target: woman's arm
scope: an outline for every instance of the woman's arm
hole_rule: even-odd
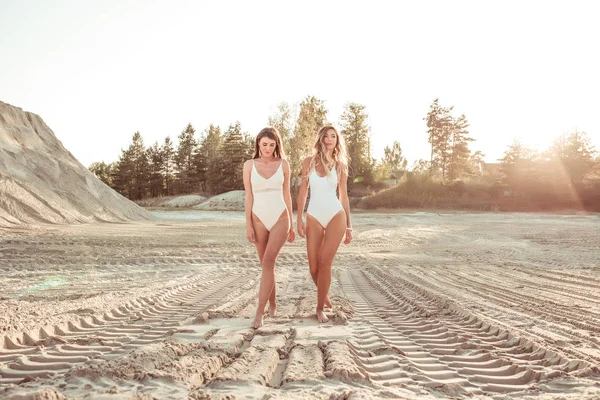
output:
[[[295,238],[294,226],[293,221],[293,214],[291,194],[290,187],[290,166],[287,160],[282,160],[284,173],[284,178],[283,189],[284,199],[288,213],[289,222],[290,224],[288,234],[288,241],[293,242]]]
[[[347,180],[348,178],[347,173],[342,171],[340,175],[339,186],[339,198],[346,215],[346,234],[344,242],[346,244],[350,243],[352,239],[352,225],[351,221],[350,212],[349,200],[347,192]]]
[[[243,180],[245,191],[245,199],[244,203],[245,207],[246,227],[246,237],[251,243],[255,243],[255,235],[252,223],[252,218],[253,196],[250,175],[251,177],[251,173],[253,160],[249,160],[245,162],[243,169]]]
[[[310,162],[311,158],[308,157],[303,161],[301,177],[301,184],[299,190],[297,202],[297,227],[298,233],[301,237],[305,238],[305,232],[303,219],[303,215],[307,197],[309,184],[308,177]]]

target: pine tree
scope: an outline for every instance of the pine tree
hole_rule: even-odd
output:
[[[537,155],[533,150],[524,145],[516,138],[505,152],[504,157],[500,159],[502,166],[502,170],[504,177],[503,181],[512,189],[521,193],[526,192],[528,188],[532,187],[538,183],[538,176],[535,163],[536,163]]]
[[[175,179],[175,173],[176,169],[175,160],[175,151],[170,137],[166,137],[163,144],[160,149],[162,158],[161,174],[163,179],[164,192],[163,193],[168,196],[173,194],[173,183]]]
[[[164,181],[162,172],[164,168],[164,162],[162,149],[159,146],[158,142],[155,142],[154,145],[147,150],[147,156],[149,163],[149,191],[151,197],[158,197],[162,195],[164,191]]]
[[[132,190],[132,177],[134,173],[133,158],[130,151],[121,149],[121,154],[118,161],[116,163],[116,168],[112,171],[113,173],[112,179],[115,190],[129,199],[133,199]]]
[[[205,131],[201,140],[199,147],[194,159],[194,167],[197,179],[204,191],[216,193],[221,179],[220,174],[219,154],[222,141],[223,140],[220,128],[211,124]]]
[[[194,154],[197,144],[195,137],[195,130],[190,122],[178,137],[178,146],[175,157],[175,161],[177,168],[177,176],[179,183],[179,188],[181,193],[190,193],[195,190],[198,190],[194,177],[195,175],[193,159],[194,159]]]
[[[428,130],[428,141],[431,145],[431,153],[430,164],[431,166],[430,175],[434,176],[436,171],[440,171],[442,183],[446,180],[446,174],[452,151],[451,143],[450,142],[453,128],[452,127],[453,123],[451,115],[453,107],[447,108],[439,106],[439,99],[435,99],[430,106],[430,109],[425,119]]]
[[[367,123],[368,116],[365,105],[353,103],[347,103],[344,108],[341,118],[343,130],[347,147],[349,160],[349,180],[354,183],[361,181],[370,185],[373,181],[373,162],[371,158],[370,139],[370,127]]]
[[[479,150],[476,150],[469,158],[469,170],[473,176],[475,176],[478,180],[481,179],[483,172],[483,167],[485,164],[484,160],[485,154]]]
[[[473,141],[468,132],[469,122],[464,114],[457,118],[452,117],[451,113],[454,107],[442,107],[439,103],[439,99],[435,99],[431,105],[428,113],[425,119],[426,123],[428,136],[428,141],[431,146],[430,167],[431,165],[430,176],[435,176],[439,173],[438,177],[442,183],[451,182],[472,175],[470,159],[471,153],[469,147],[469,143]]]
[[[207,191],[207,157],[203,149],[203,145],[206,140],[207,135],[205,130],[201,135],[196,149],[194,153],[193,164],[193,169],[194,179],[198,184],[199,190],[202,192]]]
[[[402,170],[405,170],[408,162],[402,154],[402,150],[399,142],[393,141],[392,147],[386,146],[384,149],[384,156],[381,163],[385,166],[389,173],[395,174]]]
[[[471,154],[468,144],[474,140],[469,135],[468,129],[469,125],[465,115],[463,114],[457,119],[453,119],[452,124],[452,129],[450,138],[451,142],[451,154],[448,166],[448,181],[452,182],[456,180],[474,174],[470,167],[469,159]]]
[[[127,150],[123,150],[120,158],[117,164],[114,181],[115,187],[120,193],[133,200],[143,199],[147,195],[148,183],[148,174],[149,166],[146,149],[145,150],[143,140],[139,132],[134,132],[132,139],[132,143]]]
[[[134,189],[133,191],[134,199],[142,199],[147,197],[148,181],[149,181],[148,166],[149,165],[146,150],[144,146],[143,140],[139,132],[134,133],[132,152],[134,156]]]
[[[281,136],[285,149],[289,148],[290,142],[289,142],[293,134],[295,126],[294,120],[295,116],[294,112],[287,102],[283,102],[277,105],[277,112],[273,115],[268,117],[268,125],[277,129]]]
[[[254,145],[255,137],[250,134],[251,133],[245,132],[241,135],[243,136],[243,141],[246,151],[244,159],[247,160],[252,158],[254,154]]]
[[[220,192],[243,189],[243,166],[248,157],[248,149],[247,142],[245,142],[240,123],[236,122],[235,124],[231,124],[225,133],[223,139],[223,143],[220,150],[220,176],[221,178],[218,190]]]
[[[588,173],[592,171],[594,167],[594,154],[596,153],[589,137],[585,132],[580,132],[576,131],[568,135],[564,135],[558,138],[551,149],[552,156],[558,160],[572,183],[580,183]]]
[[[296,200],[301,180],[301,172],[303,159],[311,155],[316,135],[321,128],[327,124],[326,116],[327,112],[323,101],[313,96],[308,96],[300,103],[298,115],[293,131],[293,135],[289,141],[289,146],[284,143],[288,160],[290,164],[291,187],[292,199]]]

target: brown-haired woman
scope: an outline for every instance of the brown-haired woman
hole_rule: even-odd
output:
[[[292,204],[290,190],[290,168],[285,156],[280,135],[276,128],[268,127],[261,130],[255,140],[253,159],[245,162],[243,172],[243,179],[245,190],[246,235],[248,240],[256,246],[262,268],[262,272],[258,297],[258,306],[252,327],[257,328],[263,325],[264,309],[269,301],[269,315],[274,316],[276,312],[276,287],[274,270],[277,257],[286,239],[291,243],[295,238],[293,223]]]
[[[311,276],[317,287],[317,299],[316,314],[318,322],[327,322],[328,318],[324,312],[324,306],[332,307],[328,295],[332,275],[331,266],[341,242],[345,235],[344,243],[348,244],[352,239],[352,231],[347,187],[348,165],[344,140],[333,126],[325,126],[318,132],[314,148],[314,155],[304,160],[302,170],[302,179],[298,197],[297,227],[299,235],[307,239],[307,253]],[[309,185],[311,190],[310,202],[307,209],[306,228],[303,222],[303,213],[306,202]],[[339,186],[339,198],[335,193]]]

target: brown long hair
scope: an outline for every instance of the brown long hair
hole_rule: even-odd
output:
[[[260,158],[260,153],[259,144],[261,139],[265,137],[272,140],[276,142],[274,153],[273,152],[274,157],[284,159],[286,158],[282,143],[281,137],[277,129],[273,127],[264,127],[258,134],[255,139],[254,148],[254,152],[253,159]]]
[[[313,147],[313,156],[310,163],[309,171],[312,171],[318,163],[322,164],[327,174],[328,175],[333,167],[339,172],[340,168],[342,172],[348,173],[348,163],[347,154],[344,137],[340,135],[336,128],[330,125],[326,125],[320,129],[317,135],[315,143]],[[329,130],[333,130],[335,132],[337,140],[331,155],[328,154],[324,142],[325,135]]]

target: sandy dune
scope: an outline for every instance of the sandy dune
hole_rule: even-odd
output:
[[[164,207],[168,207],[181,208],[192,207],[199,204],[203,203],[207,198],[203,196],[197,195],[185,195],[181,196],[178,196],[168,200],[164,201],[161,205]]]
[[[200,204],[194,206],[193,209],[204,210],[217,210],[240,211],[244,211],[244,206],[245,192],[242,190],[235,190],[228,192],[224,193],[211,197]]]
[[[308,274],[303,239],[285,246],[277,265],[278,317],[267,319],[263,329],[251,330],[260,270],[254,248],[244,240],[244,218],[241,212],[176,211],[156,213],[159,222],[57,226],[34,229],[0,229],[0,398],[207,398],[356,399],[371,398],[600,399],[600,218],[596,215],[487,214],[355,214],[356,239],[351,245],[342,247],[334,265],[331,323],[320,325],[314,319],[315,290]]]
[[[148,212],[122,196],[104,184],[73,157],[39,116],[0,101],[0,227],[4,227],[43,223],[80,223],[100,221],[115,221],[147,220],[152,218]]]

